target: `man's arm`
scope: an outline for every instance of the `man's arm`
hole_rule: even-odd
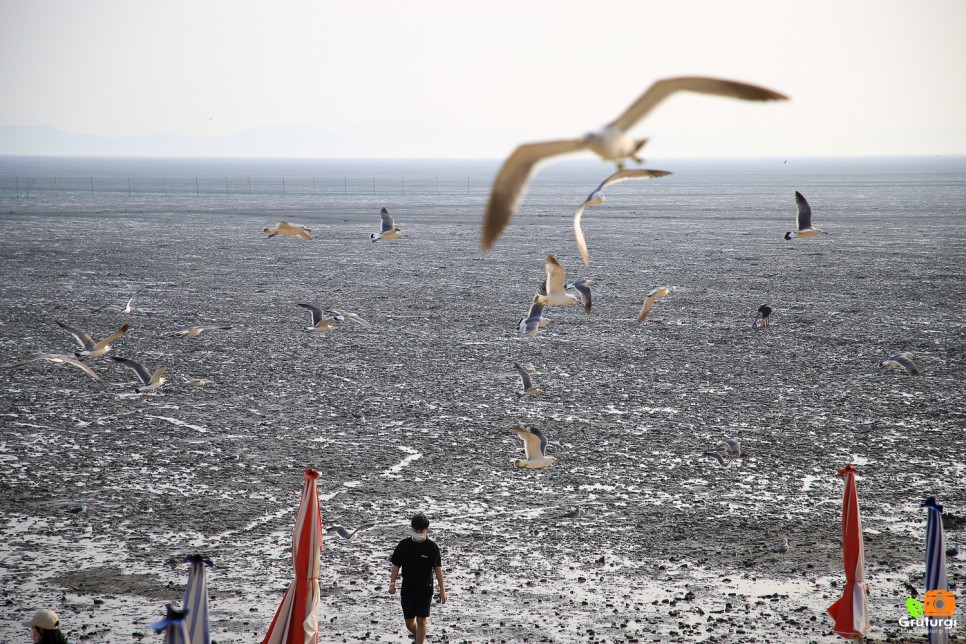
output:
[[[447,597],[445,589],[444,580],[443,570],[442,566],[436,566],[435,569],[436,578],[439,586],[440,602],[441,604],[445,604],[447,600]]]
[[[398,575],[399,569],[398,565],[393,564],[391,568],[391,573],[389,585],[389,589],[388,590],[390,594],[394,594],[396,591],[396,580]]]

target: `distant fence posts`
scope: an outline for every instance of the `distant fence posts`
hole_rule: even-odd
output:
[[[340,191],[337,173],[316,176],[307,174],[290,177],[277,175],[237,177],[213,174],[170,177],[166,175],[139,176],[116,173],[95,176],[58,176],[22,177],[18,174],[0,175],[0,199],[35,197],[56,192],[63,198],[87,192],[93,197],[108,198],[112,195],[133,198],[136,191],[139,198],[163,197],[173,199],[190,197],[192,181],[195,197],[202,197],[201,183],[205,183],[205,197],[240,199],[247,193],[249,198],[284,198],[303,199],[315,197],[322,199],[337,197],[350,199],[361,197],[386,198],[393,199],[401,195],[411,198],[453,196],[462,194],[462,178],[428,173],[412,175],[389,173],[354,174],[350,191],[349,174],[343,173]],[[473,195],[483,187],[474,185],[473,177],[468,175],[465,180],[466,195]],[[393,187],[398,175],[398,188]]]

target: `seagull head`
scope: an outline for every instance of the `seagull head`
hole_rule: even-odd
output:
[[[605,197],[602,191],[595,191],[586,202],[585,206],[590,207],[599,206],[605,202]]]
[[[797,236],[797,233],[793,232],[789,231],[791,232],[786,232],[784,239],[789,240]]]

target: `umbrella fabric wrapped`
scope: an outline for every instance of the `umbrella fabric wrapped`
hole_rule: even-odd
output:
[[[188,634],[185,622],[186,612],[182,610],[177,610],[170,603],[166,607],[166,614],[165,618],[150,625],[150,627],[158,633],[165,632],[164,644],[192,644]]]
[[[191,644],[210,644],[209,613],[206,574],[206,568],[213,567],[213,562],[197,554],[188,556],[183,560],[190,565],[183,606],[183,610],[187,613],[186,621],[186,628]]]
[[[842,542],[846,580],[842,597],[826,610],[835,619],[834,632],[845,639],[861,639],[871,631],[869,616],[868,596],[869,588],[864,576],[864,545],[855,478],[857,471],[853,465],[849,464],[837,474],[845,476],[845,484],[842,514]]]
[[[935,497],[929,497],[919,507],[927,509],[926,552],[926,580],[927,604],[931,593],[942,592],[949,593],[945,555],[945,544],[942,520],[943,507],[937,504]],[[945,609],[940,611],[929,611],[925,614],[929,620],[928,644],[948,644],[950,635],[949,630],[945,625],[942,613],[946,613]],[[928,613],[934,612],[934,616]]]
[[[262,644],[314,644],[318,643],[320,596],[318,577],[321,565],[322,523],[316,483],[319,472],[308,468],[305,472],[305,480],[292,539],[292,556],[295,579],[286,591]]]

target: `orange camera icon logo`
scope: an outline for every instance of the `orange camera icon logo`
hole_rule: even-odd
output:
[[[924,614],[929,617],[953,617],[955,613],[955,597],[950,591],[944,590],[930,590],[925,593],[923,604]]]

